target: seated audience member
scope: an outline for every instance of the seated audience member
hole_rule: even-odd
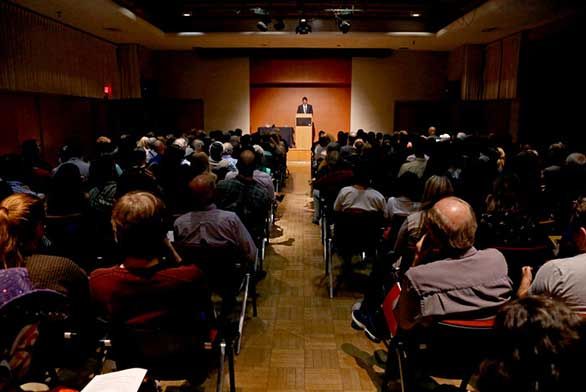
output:
[[[209,159],[208,155],[204,152],[194,152],[193,154],[186,158],[190,163],[191,172],[194,177],[201,174],[207,173],[211,173],[209,165]]]
[[[511,247],[531,247],[546,244],[549,240],[533,215],[529,213],[528,209],[519,195],[520,182],[517,176],[513,174],[506,174],[499,177],[494,181],[492,193],[486,198],[486,207],[484,213],[480,216],[477,237],[477,244],[479,248],[504,246]]]
[[[213,202],[216,189],[215,177],[209,173],[199,175],[188,184],[192,194],[193,206],[194,210],[178,217],[174,224],[174,231],[175,241],[180,244],[198,246],[204,245],[213,248],[221,248],[232,247],[240,250],[247,261],[254,264],[257,250],[253,240],[246,228],[235,213],[218,209]]]
[[[5,191],[9,191],[9,193],[22,193],[34,195],[38,195],[29,185],[25,183],[26,177],[26,169],[23,161],[17,155],[8,155],[0,157],[0,177],[5,184]]]
[[[146,152],[142,149],[136,149],[132,151],[128,160],[128,166],[118,181],[117,191],[116,194],[117,198],[131,191],[140,191],[149,192],[157,195],[161,195],[162,191],[153,174],[146,166]]]
[[[398,173],[398,177],[400,177],[406,172],[411,172],[417,175],[418,178],[422,178],[426,170],[428,160],[426,158],[423,148],[423,141],[417,139],[413,144],[413,159],[402,164],[400,168]]]
[[[478,250],[473,247],[477,225],[472,208],[463,200],[453,197],[448,197],[437,202],[429,211],[426,217],[425,234],[417,245],[417,252],[411,268],[406,272],[402,282],[402,291],[396,311],[400,328],[407,331],[428,318],[459,314],[475,315],[495,310],[509,300],[512,287],[507,271],[507,266],[504,256],[495,249]]]
[[[222,143],[218,141],[211,143],[209,150],[209,162],[210,170],[220,177],[222,180],[227,173],[233,171],[237,171],[237,168],[232,163],[232,162],[222,158],[224,151],[224,147]]]
[[[353,172],[350,166],[342,161],[340,152],[335,150],[327,152],[325,163],[318,170],[313,184],[314,204],[314,210],[313,223],[317,224],[319,220],[320,199],[323,199],[328,206],[333,206],[337,196],[342,188],[352,185],[353,179]]]
[[[269,210],[270,200],[267,193],[254,179],[254,172],[256,165],[256,160],[255,153],[250,149],[244,149],[239,158],[237,166],[238,174],[234,179],[220,181],[217,186],[217,192],[216,199],[218,207],[224,210],[231,211],[236,213],[255,240],[261,239],[265,229],[266,218]]]
[[[90,172],[89,183],[93,185],[89,192],[89,208],[96,213],[107,215],[109,220],[112,208],[115,202],[115,198],[117,189],[117,179],[115,163],[112,158],[105,156],[99,158],[91,163]]]
[[[88,282],[86,273],[72,261],[66,258],[41,254],[37,253],[41,245],[44,234],[45,220],[45,209],[42,200],[35,196],[26,194],[13,194],[0,202],[0,260],[2,268],[21,267],[27,267],[31,280],[36,288],[50,289],[66,295],[72,303],[72,310],[76,315],[80,315],[89,302]]]
[[[378,212],[383,213],[386,205],[386,201],[383,195],[376,190],[370,187],[370,179],[365,169],[359,166],[354,170],[353,185],[342,188],[338,194],[334,203],[334,212],[342,212],[350,210],[358,210],[366,212]]]
[[[433,175],[425,183],[423,193],[421,200],[421,210],[408,215],[399,230],[396,237],[396,241],[394,245],[395,258],[402,257],[406,263],[401,263],[403,272],[410,266],[414,253],[416,243],[421,239],[424,219],[426,211],[433,207],[434,204],[443,198],[453,195],[454,190],[448,177]]]
[[[255,150],[255,168],[253,172],[253,178],[255,182],[263,188],[266,192],[270,200],[273,202],[276,201],[275,190],[271,175],[259,169],[262,158],[263,152]],[[238,172],[237,171],[233,172],[226,173],[225,180],[229,180],[234,179],[238,176]]]
[[[196,153],[205,153],[205,144],[203,140],[199,139],[195,139],[192,143],[192,147],[194,151],[194,155]]]
[[[32,188],[40,192],[45,192],[48,185],[48,180],[51,175],[51,171],[52,167],[42,159],[41,149],[39,143],[34,139],[24,140],[21,146],[21,152],[22,150],[21,158],[28,173],[28,180]]]
[[[122,263],[110,268],[104,268],[93,271],[90,276],[90,285],[91,295],[101,314],[111,320],[133,326],[153,327],[166,325],[173,327],[175,323],[182,323],[198,316],[198,310],[205,309],[209,300],[203,281],[203,274],[196,265],[179,265],[165,258],[168,248],[164,218],[165,207],[162,201],[152,194],[145,192],[132,192],[121,197],[115,205],[112,214],[112,223],[117,243],[123,259]]]
[[[84,161],[81,157],[82,157],[81,146],[78,145],[78,143],[70,143],[62,147],[59,153],[60,166],[59,165],[53,169],[52,174],[55,175],[59,169],[63,164],[69,163],[73,164],[77,166],[83,179],[87,179],[89,176],[89,170],[90,164]]]
[[[385,212],[385,216],[388,220],[392,220],[393,216],[398,215],[403,216],[407,216],[419,210],[421,206],[419,202],[417,202],[418,184],[418,176],[411,172],[407,172],[400,176],[397,183],[397,196],[390,197],[387,202]]]
[[[167,147],[163,141],[156,139],[152,142],[151,149],[151,155],[147,162],[148,166],[152,169],[156,165],[160,164],[165,154]]]
[[[53,176],[47,196],[47,213],[50,215],[66,215],[82,213],[87,204],[87,195],[83,189],[83,181],[79,170],[77,166],[67,162],[66,164],[60,165],[57,171]]]
[[[552,260],[544,264],[538,271],[534,280],[531,267],[523,267],[523,277],[518,292],[519,297],[524,297],[528,295],[544,295],[554,297],[562,300],[575,311],[586,312],[586,197],[581,197],[576,203],[574,215],[571,220],[569,232],[570,239],[578,255],[567,258]]]
[[[232,155],[234,151],[234,147],[232,143],[228,142],[224,142],[226,143],[223,143],[223,151],[222,158],[223,160],[227,160],[231,165],[235,167],[237,162],[237,159],[233,158]]]
[[[482,363],[477,386],[480,392],[512,392],[516,391],[547,392],[570,391],[577,390],[583,381],[583,359],[586,354],[583,322],[582,318],[564,304],[553,299],[539,296],[531,296],[526,298],[512,301],[501,308],[497,313],[494,328],[495,335],[493,355]]]

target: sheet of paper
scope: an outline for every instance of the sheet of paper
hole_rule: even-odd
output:
[[[135,368],[114,372],[94,377],[91,381],[81,392],[137,392],[140,387],[145,375],[146,375],[147,369]]]

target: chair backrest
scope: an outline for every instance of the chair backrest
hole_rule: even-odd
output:
[[[52,348],[56,346],[54,331],[62,331],[57,336],[63,339],[63,330],[58,328],[69,318],[67,298],[55,292],[43,291],[23,295],[2,308],[0,312],[0,324],[2,332],[0,336],[0,362],[9,367],[10,372],[9,385],[17,385],[21,381],[28,378],[31,373],[38,374],[38,371],[53,367],[56,354]],[[8,386],[2,384],[3,380],[0,380],[0,389]]]
[[[204,244],[197,245],[181,243],[175,242],[174,246],[183,259],[185,263],[197,265],[205,271],[209,279],[212,286],[223,285],[227,283],[239,284],[243,276],[249,268],[243,256],[242,252],[234,247],[211,247]]]
[[[110,329],[112,351],[118,368],[123,369],[137,367],[147,368],[150,375],[156,378],[175,379],[189,379],[205,377],[211,364],[213,365],[209,350],[217,335],[217,330],[212,326],[211,319],[206,316],[199,319],[156,326],[137,326],[113,323]]]
[[[361,210],[348,210],[338,213],[334,217],[334,240],[337,248],[342,250],[351,251],[356,251],[375,248],[378,244],[381,238],[384,224],[384,218],[381,212],[369,212]]]
[[[409,333],[406,339],[408,349],[412,358],[430,375],[434,375],[442,377],[461,379],[476,371],[481,361],[489,356],[495,344],[495,337],[493,328],[494,322],[494,315],[479,318],[456,315],[436,320],[429,325],[422,326]]]

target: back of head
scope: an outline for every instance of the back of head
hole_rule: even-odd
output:
[[[492,194],[487,203],[487,212],[491,213],[498,212],[507,212],[519,210],[520,206],[519,188],[520,184],[519,178],[514,174],[508,173],[498,177],[494,182]]]
[[[412,200],[416,200],[417,198],[418,189],[420,189],[418,176],[412,172],[404,172],[398,179],[397,185],[398,191],[399,196],[405,196]]]
[[[138,167],[143,166],[146,162],[146,151],[141,148],[137,148],[133,150],[132,151],[130,155],[130,165],[133,166]]]
[[[326,160],[328,167],[332,168],[336,168],[338,165],[340,161],[340,152],[337,150],[333,150],[328,152],[326,156]]]
[[[586,155],[581,153],[572,153],[567,156],[566,161],[566,165],[571,166],[578,167],[582,167],[586,166]]]
[[[111,157],[107,156],[103,156],[91,162],[89,176],[89,180],[92,185],[102,185],[109,181],[113,181],[116,177],[115,162]]]
[[[216,177],[210,173],[204,173],[195,177],[189,184],[189,188],[193,197],[194,207],[198,210],[203,209],[212,204],[214,200],[216,187]]]
[[[77,141],[73,141],[61,147],[60,153],[61,161],[64,162],[69,160],[72,158],[80,158],[82,154],[81,151],[81,147]]]
[[[0,260],[4,268],[14,267],[22,265],[24,256],[33,251],[30,247],[31,243],[38,239],[39,235],[38,230],[44,219],[45,215],[44,206],[42,200],[35,196],[19,193],[21,194],[13,194],[0,202]]]
[[[438,201],[445,197],[450,196],[454,193],[453,187],[448,177],[444,176],[440,176],[434,175],[427,179],[425,183],[422,198],[421,200],[423,209],[427,209],[434,205]]]
[[[482,363],[478,387],[481,392],[513,391],[548,392],[575,390],[575,386],[582,381],[582,360],[585,354],[582,336],[583,330],[581,317],[563,303],[548,297],[531,296],[512,301],[502,307],[497,314],[494,328],[495,334],[494,357]]]
[[[161,255],[165,234],[164,215],[165,207],[164,203],[153,194],[146,192],[130,192],[120,198],[116,203],[112,212],[112,224],[117,242],[124,256],[130,256],[147,259],[153,258]]]
[[[246,149],[241,152],[237,164],[237,168],[241,176],[248,178],[252,178],[254,171],[256,167],[256,157],[254,151],[250,149]]]
[[[191,156],[187,158],[191,165],[194,174],[197,175],[209,172],[209,158],[207,154],[203,152],[194,152]]]
[[[455,197],[448,197],[437,202],[426,214],[427,234],[431,236],[434,243],[438,245],[444,255],[450,257],[461,255],[473,246],[477,227],[476,219],[473,211],[469,204],[463,200]]]
[[[210,158],[215,161],[219,161],[222,159],[222,155],[224,150],[223,144],[220,142],[213,142],[211,145],[209,150],[210,154]]]
[[[371,177],[368,168],[363,164],[357,164],[353,171],[353,183],[364,187],[369,187],[371,182]]]
[[[230,142],[227,142],[223,143],[223,154],[226,155],[232,155],[234,147],[233,146]]]

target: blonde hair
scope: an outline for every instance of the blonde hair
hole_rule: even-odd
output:
[[[45,213],[43,201],[39,198],[35,196],[27,194],[14,194],[6,198],[0,202],[0,261],[4,268],[17,267],[22,266],[24,258],[23,253],[23,244],[34,239],[36,226],[43,221],[45,217]]]
[[[120,198],[114,206],[111,220],[116,239],[121,248],[122,252],[127,256],[132,256],[148,258],[159,256],[165,235],[164,215],[165,211],[165,204],[158,198],[154,195],[148,192],[135,191],[126,194]]]

